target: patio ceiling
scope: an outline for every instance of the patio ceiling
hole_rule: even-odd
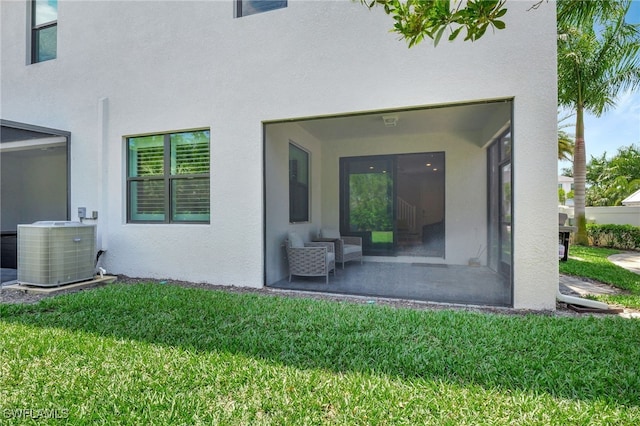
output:
[[[434,107],[418,109],[383,111],[323,118],[319,118],[297,121],[300,126],[319,140],[333,140],[358,139],[378,137],[435,133],[449,133],[453,132],[465,135],[474,144],[482,146],[491,140],[509,122],[511,115],[511,101],[502,100],[493,102]],[[397,124],[393,126],[386,126],[383,117],[397,117]]]
[[[69,136],[68,132],[4,120],[0,120],[0,153],[15,152],[24,152],[35,149],[45,150],[59,148],[66,148]]]

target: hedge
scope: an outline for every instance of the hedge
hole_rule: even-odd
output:
[[[629,225],[599,224],[587,224],[587,231],[590,245],[594,246],[607,247],[625,250],[640,250],[640,227]]]

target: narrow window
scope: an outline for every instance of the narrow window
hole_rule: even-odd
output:
[[[309,153],[290,142],[289,147],[289,220],[291,223],[300,222],[309,222]]]
[[[128,222],[171,223],[183,222],[200,223],[210,223],[210,130],[194,131],[127,138],[128,153],[127,166],[127,200]]]
[[[32,0],[32,23],[31,46],[31,57],[32,63],[41,62],[57,58],[57,30],[58,0]]]
[[[287,7],[287,0],[271,1],[273,0],[236,0],[236,17],[241,17],[264,12]]]

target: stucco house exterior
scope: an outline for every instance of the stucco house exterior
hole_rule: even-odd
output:
[[[564,176],[559,174],[558,179],[558,190],[562,189],[565,193],[565,196],[574,190],[574,181],[573,177]],[[573,198],[566,198],[564,205],[569,206],[573,206],[574,202]]]
[[[558,189],[562,189],[567,193],[574,190],[574,181],[573,177],[566,176],[562,175],[558,175]]]
[[[363,238],[364,264],[353,262],[330,276],[325,290],[357,270],[371,271],[360,287],[378,278],[377,267],[405,267],[418,278],[392,272],[381,286],[397,297],[407,297],[405,286],[433,286],[434,291],[419,298],[439,302],[498,305],[526,309],[554,309],[557,286],[556,37],[555,6],[552,1],[530,11],[535,1],[508,1],[507,29],[487,34],[477,42],[443,42],[435,48],[428,43],[410,49],[388,30],[393,21],[380,10],[369,11],[357,2],[293,0],[273,2],[235,1],[1,1],[2,232],[10,234],[18,224],[42,220],[78,220],[78,207],[87,208],[86,222],[97,224],[101,264],[109,273],[250,287],[277,286],[288,277],[283,241],[292,230],[309,242],[325,227]],[[311,277],[291,283],[301,289],[319,284]]]

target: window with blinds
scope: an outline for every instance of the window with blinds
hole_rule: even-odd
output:
[[[128,153],[127,200],[128,222],[171,223],[181,222],[210,223],[210,134],[209,130],[192,131],[127,138]]]

